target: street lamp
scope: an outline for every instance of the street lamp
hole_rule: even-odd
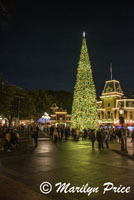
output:
[[[127,152],[127,140],[126,127],[124,128],[123,129],[124,125],[124,111],[123,107],[120,107],[119,111],[120,113],[120,124],[122,125],[121,134],[121,151],[123,151]]]
[[[18,100],[18,104],[17,117],[17,124],[19,127],[20,114],[20,103],[21,99],[24,99],[24,97],[20,96],[16,96],[16,97]]]

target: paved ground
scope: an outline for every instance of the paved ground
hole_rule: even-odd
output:
[[[3,200],[19,200],[17,199],[24,200],[30,200],[28,199],[37,200],[48,200],[50,199],[45,196],[45,197],[38,193],[34,191],[30,188],[21,183],[18,182],[5,176],[0,176],[0,199]]]
[[[131,138],[128,138],[127,140],[127,144],[128,154],[133,155],[134,151],[133,150],[133,146],[131,140]]]
[[[100,151],[96,147],[95,151],[92,151],[90,141],[81,141],[77,142],[71,141],[61,144],[54,145],[51,141],[39,141],[39,146],[35,149],[32,148],[32,144],[25,146],[25,150],[20,148],[17,152],[5,153],[0,153],[1,157],[0,164],[0,170],[2,175],[10,179],[10,181],[0,182],[0,186],[1,190],[0,197],[1,197],[3,189],[1,188],[6,187],[6,182],[10,183],[7,189],[11,195],[9,198],[5,192],[5,199],[12,199],[16,200],[25,194],[29,200],[34,199],[40,199],[40,195],[44,199],[47,197],[54,200],[73,200],[80,199],[84,200],[89,199],[113,200],[115,199],[119,200],[134,199],[134,160],[128,158],[118,154],[110,150],[105,149]],[[99,187],[100,191],[95,194],[88,195],[87,193],[83,194],[78,193],[62,194],[56,193],[55,184],[58,182],[67,183],[71,183],[71,186],[79,186],[79,187],[88,183],[89,186],[94,187]],[[112,182],[114,185],[119,187],[120,185],[127,186],[131,186],[131,192],[128,194],[119,194],[111,192],[107,192],[104,196],[103,193],[103,184],[107,182]],[[47,195],[41,194],[39,188],[40,184],[45,181],[51,182],[53,189],[51,193]],[[15,198],[11,198],[12,196],[13,185],[17,185],[14,183],[18,183],[18,191]],[[12,182],[11,184],[11,180],[15,180]],[[1,199],[4,200],[4,198],[0,198]],[[110,147],[113,148],[113,145]],[[19,189],[21,186],[21,190]],[[38,193],[39,197],[37,195]]]

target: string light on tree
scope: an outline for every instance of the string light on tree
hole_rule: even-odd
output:
[[[74,128],[78,128],[82,131],[89,128],[92,129],[97,129],[98,127],[98,118],[97,109],[96,96],[96,92],[94,83],[92,75],[92,71],[89,59],[85,36],[85,32],[83,32],[83,38],[81,51],[80,58],[78,64],[77,76],[76,83],[74,90],[73,103],[72,108],[71,123],[71,127]]]

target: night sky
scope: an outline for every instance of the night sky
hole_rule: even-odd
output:
[[[43,89],[73,91],[74,85],[75,85],[76,75],[82,40],[82,32],[85,31],[86,33],[87,44],[93,73],[94,80],[96,87],[97,95],[100,95],[104,86],[105,80],[110,80],[110,64],[112,61],[113,69],[113,79],[119,80],[121,82],[121,86],[125,94],[128,94],[133,87],[134,89],[134,6],[128,2],[120,4],[108,1],[105,3],[95,1],[87,5],[84,3],[72,5],[64,2],[64,5],[60,4],[54,4],[48,5],[42,0],[35,1],[31,0],[18,0],[0,0],[0,10],[1,14],[0,25],[0,70],[7,79],[11,83],[26,89]]]

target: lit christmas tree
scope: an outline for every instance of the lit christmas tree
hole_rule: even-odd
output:
[[[81,132],[82,131],[89,128],[92,129],[97,129],[98,125],[97,102],[96,104],[96,91],[92,75],[92,71],[89,59],[88,53],[85,36],[85,33],[83,33],[83,37],[82,46],[79,63],[78,62],[78,67],[77,78],[75,87],[74,92],[73,102],[71,120],[71,127],[74,128],[79,128]]]

